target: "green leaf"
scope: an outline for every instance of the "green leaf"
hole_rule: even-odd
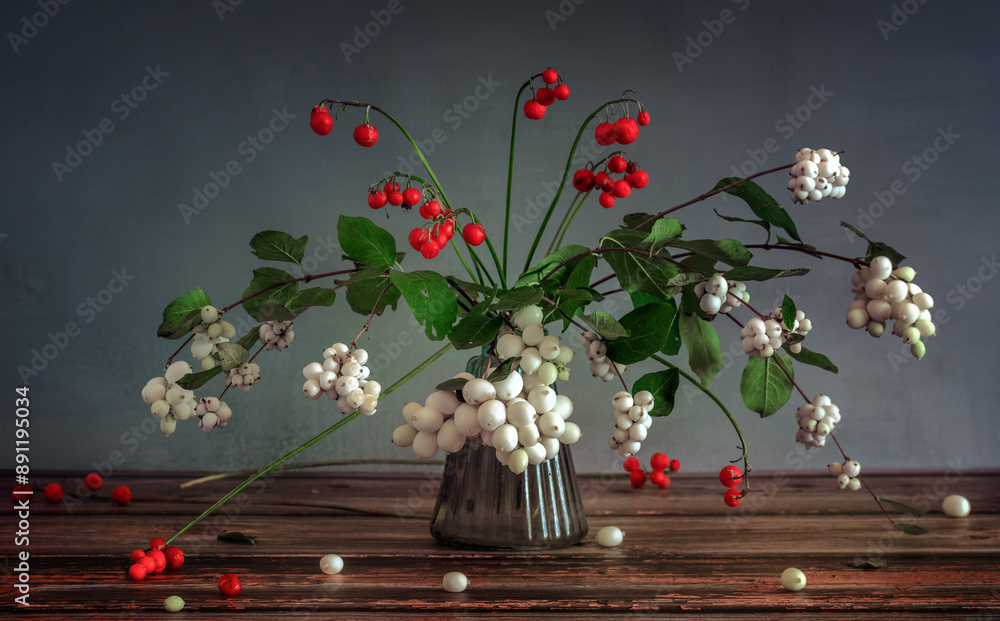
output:
[[[525,272],[515,283],[515,287],[539,284],[541,278],[546,276],[553,268],[574,256],[590,252],[589,248],[579,245],[568,245],[543,258],[539,264]],[[576,264],[575,261],[561,267],[554,273],[546,278],[545,287],[558,287],[563,285]],[[583,255],[582,259],[589,255]]]
[[[706,281],[712,277],[696,272],[681,272],[669,280],[666,284],[672,287],[683,287],[688,285]]]
[[[707,387],[718,372],[722,370],[724,363],[717,332],[711,323],[702,319],[696,315],[680,312],[679,316],[681,340],[688,351],[690,368],[697,374],[703,386]]]
[[[796,240],[801,241],[794,223],[785,209],[772,197],[758,185],[752,181],[747,181],[739,185],[724,191],[745,201],[757,217],[784,230]],[[737,177],[731,177],[720,180],[716,185],[715,189],[724,187],[741,179]]]
[[[420,271],[409,273],[390,271],[390,280],[399,290],[419,322],[425,324],[425,335],[432,340],[444,340],[458,317],[458,307],[454,293],[443,276],[433,271]]]
[[[803,346],[798,354],[789,352],[788,355],[797,362],[821,368],[836,374],[839,370],[825,355],[811,351]]]
[[[259,325],[254,327],[253,327],[243,336],[237,341],[234,342],[248,350],[259,342]]]
[[[396,259],[396,246],[395,241],[391,234],[376,225],[366,218],[341,215],[338,220],[338,240],[342,249],[352,261],[378,266],[390,266],[394,264]]]
[[[878,501],[887,503],[897,509],[915,517],[920,517],[924,515],[924,512],[899,502],[880,496],[878,497]]]
[[[646,374],[639,378],[632,387],[633,396],[640,391],[646,390],[652,393],[654,398],[654,405],[649,414],[654,417],[669,415],[674,407],[676,392],[679,386],[680,375],[678,369],[669,369]]]
[[[741,378],[740,389],[741,396],[747,408],[760,414],[762,418],[772,415],[780,409],[790,398],[793,386],[792,382],[780,368],[774,357],[780,355],[776,353],[772,357],[764,358],[757,356],[749,357]],[[791,361],[787,356],[782,356],[782,361],[790,373],[794,373]]]
[[[662,218],[654,222],[650,233],[643,241],[644,244],[648,244],[652,252],[656,253],[668,242],[680,237],[683,232],[683,227],[678,219],[673,218]]]
[[[497,293],[497,288],[488,286],[480,285],[476,283],[462,280],[451,276],[446,276],[446,279],[450,282],[454,284],[467,293],[472,294],[472,293],[483,294],[487,299],[491,299]],[[476,296],[471,296],[475,298]]]
[[[328,307],[334,304],[336,297],[336,292],[332,289],[316,287],[298,291],[288,302],[286,306],[291,313],[298,313],[307,308],[313,306],[317,306]]]
[[[598,310],[590,314],[582,317],[581,320],[604,340],[616,338],[627,337],[629,333],[614,317],[603,311]]]
[[[660,351],[664,354],[670,356],[676,355],[680,350],[682,343],[680,336],[680,332],[676,301],[672,298],[663,299],[641,292],[629,293],[634,308],[653,303],[659,303],[669,305],[673,311],[673,316],[670,320],[666,342]]]
[[[225,371],[238,367],[249,359],[249,353],[247,349],[237,343],[227,342],[217,344],[217,352],[214,356],[219,362],[222,370]]]
[[[741,222],[753,224],[760,226],[765,229],[768,235],[768,240],[770,237],[770,231],[771,225],[763,220],[753,220],[730,216],[721,215],[717,209],[713,209],[717,216],[724,220],[732,222]]]
[[[779,269],[774,269],[751,266],[750,265],[731,269],[724,274],[724,277],[729,280],[735,280],[743,282],[750,281],[764,281],[776,278],[799,276],[806,274],[810,271],[805,268]]]
[[[668,286],[667,282],[679,273],[679,268],[672,261],[630,251],[648,252],[648,245],[643,242],[647,236],[644,232],[627,229],[619,229],[610,232],[601,239],[600,249],[613,249],[601,254],[614,271],[621,287],[628,292],[642,291],[663,298],[668,298],[677,292],[677,288]]]
[[[247,535],[241,532],[234,532],[221,533],[217,535],[219,540],[230,542],[251,545],[257,545],[255,538]]]
[[[253,254],[263,260],[280,261],[300,264],[303,259],[308,237],[306,236],[296,239],[289,234],[281,231],[267,230],[256,233],[249,243],[252,248]]]
[[[852,225],[841,220],[840,224],[868,242],[868,248],[864,260],[869,262],[874,258],[878,256],[885,256],[890,259],[893,267],[897,267],[906,257],[884,242],[876,242],[871,240],[861,231]]]
[[[511,373],[515,372],[515,366],[522,359],[518,356],[516,357],[508,358],[487,377],[487,380],[491,382],[497,382],[506,379]]]
[[[211,369],[196,373],[192,373],[184,376],[177,382],[183,389],[194,390],[201,387],[215,376],[223,372],[222,366],[216,366]]]
[[[362,315],[370,315],[373,311],[377,315],[381,315],[389,305],[395,311],[400,292],[385,276],[387,269],[383,266],[366,267],[351,275],[347,282],[345,298],[353,311]]]
[[[846,564],[850,567],[860,569],[880,569],[888,566],[888,561],[884,559],[864,559],[857,558]]]
[[[575,315],[591,301],[598,301],[603,298],[594,290],[589,288],[593,271],[597,264],[597,256],[589,254],[576,262],[567,277],[564,288],[556,291],[557,299],[566,317],[563,317],[563,330],[567,329],[570,324],[569,318]],[[575,295],[582,295],[586,292],[592,293],[595,297],[589,299],[571,297]],[[553,310],[548,316],[558,312]]]
[[[578,301],[597,302],[601,301],[605,298],[594,289],[588,288],[578,288],[576,289],[560,289],[557,293],[557,299],[567,301]]]
[[[791,297],[786,294],[783,299],[781,307],[782,311],[782,321],[789,330],[794,330],[795,326],[796,308],[795,304]]]
[[[468,349],[485,345],[491,343],[496,337],[503,324],[502,318],[498,316],[488,317],[482,314],[469,314],[455,325],[447,336],[457,350]]]
[[[666,244],[672,247],[679,248],[693,252],[698,255],[736,267],[746,266],[753,256],[739,241],[732,239],[713,240],[709,239],[699,240],[681,240],[675,239]]]
[[[606,341],[608,358],[616,363],[628,365],[640,362],[659,351],[664,345],[674,316],[677,312],[667,304],[645,304],[621,317],[620,323],[630,335]]]
[[[294,315],[283,305],[274,298],[269,296],[261,306],[256,315],[256,319],[261,322],[274,321],[289,321],[294,319]]]
[[[167,305],[163,312],[163,320],[157,331],[159,337],[171,339],[177,339],[187,334],[193,327],[201,322],[200,308],[211,304],[209,297],[199,287],[180,296]]]
[[[656,220],[653,221],[646,224],[640,229],[635,229],[635,227],[649,220],[654,217],[653,214],[638,213],[624,215],[622,228],[627,229],[633,229],[647,233],[651,233],[655,224]]]
[[[901,522],[893,522],[893,526],[905,534],[914,536],[926,534],[929,532],[928,530],[912,524]]]
[[[278,283],[294,280],[293,276],[282,270],[270,266],[254,269],[252,281],[244,291],[241,297],[246,297],[266,289],[267,295],[261,294],[248,299],[241,304],[251,317],[256,317],[268,298],[272,298],[283,304],[287,303],[297,292],[298,286],[296,282],[292,282],[278,286]]]
[[[519,286],[501,294],[498,298],[494,310],[518,310],[527,306],[533,305],[540,301],[543,295],[542,289],[532,286]]]
[[[803,243],[799,243],[788,240],[779,235],[777,237],[778,243],[789,246],[803,248],[811,250],[816,250],[815,246],[810,245]],[[820,255],[814,257],[820,259],[824,258]]]
[[[436,385],[435,389],[448,392],[457,392],[462,391],[465,385],[469,380],[462,378],[451,378],[453,379],[446,380]]]

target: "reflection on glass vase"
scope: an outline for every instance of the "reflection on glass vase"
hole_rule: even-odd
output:
[[[535,550],[565,547],[578,543],[587,533],[587,521],[577,483],[569,446],[562,445],[557,456],[539,465],[531,465],[520,475],[515,474],[497,460],[494,448],[485,446],[477,436],[468,440],[464,448],[446,458],[439,494],[430,524],[432,536],[445,544],[464,548],[502,550]]]

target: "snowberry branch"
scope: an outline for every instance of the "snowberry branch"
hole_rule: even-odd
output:
[[[290,284],[301,282],[307,283],[316,279],[345,274],[354,273],[360,270],[360,268],[353,268],[342,270],[313,275],[306,274],[305,276],[291,279],[272,284],[245,297],[219,310],[224,313],[240,305],[244,302],[273,289],[281,287]]]
[[[385,293],[393,286],[390,281],[379,294],[373,306],[373,308],[361,330],[349,346],[349,352],[354,350],[358,340],[369,328],[372,320],[375,315],[381,300]]]
[[[855,268],[859,269],[869,263],[860,258],[851,258],[823,251],[799,246],[780,244],[755,244],[753,245],[745,245],[745,248],[752,248],[768,250],[776,249],[783,250],[792,250],[819,257],[827,257],[851,263]]]

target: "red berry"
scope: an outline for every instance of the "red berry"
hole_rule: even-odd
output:
[[[432,232],[432,237],[437,243],[440,248],[444,248],[448,243],[451,238],[444,230],[437,225],[434,225]]]
[[[403,196],[403,204],[408,207],[412,207],[419,203],[422,199],[421,191],[417,188],[408,188],[402,192]]]
[[[643,126],[647,126],[650,122],[650,116],[647,111],[643,110],[638,115],[637,119],[638,125]]]
[[[680,470],[680,464],[679,460],[675,459],[674,459],[670,461],[670,470],[675,472]]]
[[[484,227],[481,224],[473,222],[468,224],[463,228],[462,235],[464,240],[472,246],[478,246],[485,240],[486,234]]]
[[[130,553],[129,558],[133,563],[138,562],[139,559],[145,556],[145,552],[140,549],[135,549]]]
[[[546,106],[534,99],[532,99],[525,102],[523,109],[527,118],[536,120],[544,117],[546,109]]]
[[[436,240],[430,239],[423,242],[420,247],[420,251],[423,257],[427,259],[432,259],[437,256],[440,250],[440,247]]]
[[[356,142],[360,145],[367,148],[372,146],[378,141],[378,131],[373,125],[367,124],[361,124],[353,131],[353,136]]]
[[[436,218],[441,213],[441,206],[439,202],[435,200],[430,200],[420,207],[419,212],[422,217],[429,220]]]
[[[153,560],[154,564],[154,568],[151,574],[158,574],[163,572],[167,565],[165,554],[160,550],[151,550],[142,558],[149,558]]]
[[[126,486],[117,486],[112,493],[112,501],[123,506],[129,504],[131,497],[130,489]]]
[[[549,84],[553,84],[557,82],[559,77],[557,72],[553,69],[549,68],[542,73],[542,79],[544,83]]]
[[[394,183],[386,183],[384,186],[384,191],[387,193],[396,192],[400,192],[400,187],[398,183],[392,182]]]
[[[611,191],[614,185],[614,181],[609,174],[603,171],[601,171],[595,174],[595,185],[600,189],[607,192]]]
[[[616,142],[616,135],[614,125],[605,122],[598,125],[595,131],[595,138],[598,143],[603,146],[607,146]]]
[[[649,178],[647,173],[642,170],[638,170],[628,175],[625,179],[632,188],[637,189],[641,189],[648,185]]]
[[[720,481],[725,487],[734,488],[739,485],[742,480],[743,473],[736,465],[728,465],[721,469],[719,476]]]
[[[623,117],[617,120],[613,126],[615,138],[618,143],[624,145],[628,145],[635,141],[638,136],[639,132],[638,126],[635,119]]]
[[[145,555],[138,560],[135,564],[141,565],[146,571],[146,575],[154,574],[157,565],[155,559],[149,556],[150,555]]]
[[[445,233],[450,241],[454,234],[454,224],[451,219],[447,219],[441,226],[441,231]]]
[[[616,155],[609,159],[607,167],[610,172],[615,173],[621,173],[625,172],[628,163],[623,157]]]
[[[639,168],[638,164],[630,161],[627,165],[625,171],[628,175],[632,174],[638,170]]]
[[[565,100],[569,98],[570,92],[569,86],[565,84],[561,84],[555,87],[554,92],[555,98],[559,100]]]
[[[414,250],[420,251],[420,246],[422,242],[428,239],[428,233],[425,229],[418,227],[411,231],[408,238],[409,243]]]
[[[333,124],[333,119],[325,106],[315,106],[312,110],[310,118],[310,125],[314,132],[320,135],[326,135],[331,132]]]
[[[85,487],[91,491],[95,491],[99,490],[102,486],[103,482],[102,478],[96,473],[89,473],[84,479],[84,483]]]
[[[33,496],[33,490],[29,485],[21,484],[14,487],[12,495],[13,500],[16,502],[20,500],[24,500],[25,497],[29,497]]]
[[[536,101],[544,106],[550,106],[555,100],[555,94],[553,89],[547,88],[540,88],[536,93]]]
[[[575,172],[572,181],[572,183],[575,189],[580,192],[588,192],[592,190],[595,184],[595,175],[590,169],[582,168]]]
[[[646,475],[644,471],[640,469],[637,469],[630,472],[630,484],[635,488],[641,488],[646,482]]]
[[[612,191],[615,197],[620,198],[625,198],[631,193],[632,189],[631,185],[624,179],[621,179],[614,182],[614,185]]]
[[[669,486],[671,481],[669,477],[661,470],[655,470],[650,473],[650,481],[654,484],[661,488],[665,488]]]
[[[59,483],[50,483],[44,488],[43,495],[48,502],[55,503],[59,502],[64,497],[64,489]]]
[[[233,573],[227,573],[220,577],[218,583],[220,592],[224,595],[233,596],[240,593],[242,586],[240,581],[237,575]]]
[[[373,209],[378,209],[384,207],[388,201],[388,197],[386,191],[370,191],[368,195],[368,204]]]
[[[669,460],[668,456],[661,452],[657,452],[652,455],[650,461],[651,468],[655,471],[662,471],[669,467]]]
[[[632,472],[640,468],[640,463],[638,459],[634,456],[630,456],[625,459],[623,463],[623,467],[626,472]]]
[[[163,550],[166,546],[166,541],[161,537],[156,537],[150,540],[150,549],[155,550]]]
[[[185,558],[183,551],[179,548],[175,546],[168,546],[163,551],[166,561],[166,568],[171,571],[179,569],[183,565]]]
[[[610,208],[614,206],[616,199],[613,193],[609,192],[602,192],[599,198],[599,203],[602,207],[606,208]]]
[[[741,503],[742,499],[742,493],[739,489],[733,488],[727,490],[724,494],[724,501],[728,506],[732,507],[736,507]]]
[[[139,563],[134,563],[136,564],[131,565],[128,571],[128,575],[129,579],[136,581],[140,581],[146,578],[148,572],[145,566]]]
[[[403,201],[403,193],[396,191],[394,192],[387,192],[387,199],[389,204],[394,206],[398,206],[402,205]]]

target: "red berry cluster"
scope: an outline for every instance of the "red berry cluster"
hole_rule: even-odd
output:
[[[431,199],[420,208],[420,214],[431,223],[427,225],[415,228],[409,233],[409,242],[411,246],[427,259],[432,259],[437,256],[439,252],[453,237],[457,219],[450,210],[443,210],[439,202]],[[462,230],[462,237],[469,245],[478,246],[485,240],[486,233],[484,227],[476,222],[469,222]]]
[[[650,461],[651,471],[649,475],[649,481],[663,489],[671,484],[670,478],[666,474],[667,470],[677,472],[680,468],[680,463],[678,459],[670,460],[666,454],[657,452],[652,455]],[[647,476],[638,459],[631,455],[623,461],[624,471],[629,472],[631,485],[636,488],[640,488],[645,485]]]
[[[310,125],[314,132],[322,136],[329,134],[332,130],[334,120],[327,108],[323,105],[317,105],[312,109],[310,117]],[[372,146],[378,141],[378,132],[376,128],[367,122],[367,112],[366,115],[366,122],[356,128],[353,133],[354,140],[360,145],[367,148]]]
[[[721,469],[719,476],[720,481],[727,489],[723,497],[725,503],[731,507],[735,507],[740,504],[745,493],[738,487],[744,481],[744,476],[741,470],[735,465],[728,465]]]
[[[149,550],[136,549],[131,552],[129,556],[130,565],[127,571],[128,578],[134,581],[141,581],[149,575],[153,575],[161,573],[166,569],[173,571],[178,569],[184,564],[184,553],[180,548],[173,546],[167,546],[165,540],[161,537],[155,537],[150,542]]]
[[[595,188],[602,190],[599,202],[603,208],[612,208],[618,198],[624,198],[630,195],[633,189],[641,189],[647,186],[650,179],[645,171],[639,169],[638,163],[628,160],[620,154],[615,154],[608,159],[605,169],[596,173],[585,167],[578,170],[573,175],[572,184],[577,191],[584,193],[589,192]],[[621,179],[614,179],[611,174],[622,174]]]
[[[544,117],[548,106],[556,100],[565,100],[569,97],[570,91],[569,87],[563,83],[559,75],[554,69],[548,68],[542,74],[542,80],[547,86],[534,91],[535,97],[525,102],[523,109],[524,113],[527,118],[536,120]]]
[[[613,123],[606,121],[599,124],[595,130],[595,139],[601,146],[608,146],[615,143],[626,145],[630,144],[636,140],[639,134],[639,127],[648,125],[651,117],[647,111],[641,110],[636,119],[626,116],[618,119]]]
[[[399,184],[394,182],[387,182],[381,187],[377,184],[370,187],[368,194],[368,205],[373,209],[379,209],[383,207],[387,204],[394,206],[402,206],[405,212],[420,203],[423,198],[421,190],[417,188],[409,187],[401,190]]]

